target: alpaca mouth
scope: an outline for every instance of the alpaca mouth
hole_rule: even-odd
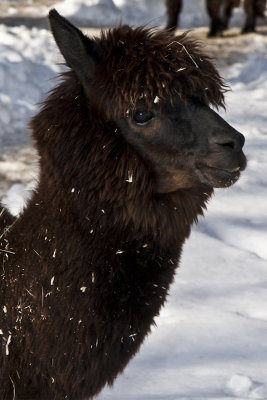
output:
[[[242,168],[238,166],[232,169],[226,169],[215,167],[210,166],[205,164],[201,164],[198,169],[199,175],[201,182],[209,185],[215,188],[219,188],[228,187],[232,185],[239,179]]]

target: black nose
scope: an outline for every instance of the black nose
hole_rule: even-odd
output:
[[[234,150],[234,151],[239,152],[241,151],[243,147],[245,142],[245,138],[244,135],[234,129],[232,129],[228,132],[223,132],[215,134],[212,138],[212,142],[217,145]]]

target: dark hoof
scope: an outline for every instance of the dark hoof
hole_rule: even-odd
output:
[[[242,34],[253,33],[255,32],[255,28],[253,27],[244,27],[242,30],[241,34],[242,32]]]
[[[211,32],[208,32],[207,37],[212,38],[217,38],[215,37],[219,38],[223,37],[223,32],[221,31],[213,32],[209,31]]]

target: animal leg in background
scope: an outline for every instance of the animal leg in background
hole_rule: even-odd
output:
[[[240,6],[240,0],[206,0],[207,11],[209,15],[211,20],[210,25],[210,30],[207,36],[212,37],[216,36],[218,37],[222,36],[223,30],[228,29],[229,21],[232,15],[233,8]]]
[[[242,34],[243,33],[255,32],[256,22],[257,17],[264,18],[265,14],[266,4],[266,0],[244,0],[244,9],[246,16],[246,18],[244,26],[242,30]]]
[[[215,37],[215,36],[219,37],[221,36],[225,26],[222,19],[220,15],[222,1],[220,0],[206,0],[206,5],[208,14],[211,20],[210,23],[210,31],[209,29],[208,37]]]
[[[222,18],[223,29],[227,29],[229,25],[229,21],[232,15],[233,9],[233,8],[238,7],[239,7],[240,3],[240,0],[225,0],[223,5]]]
[[[166,29],[173,31],[175,30],[179,23],[179,15],[181,11],[182,7],[182,0],[166,0],[167,16],[167,22]]]

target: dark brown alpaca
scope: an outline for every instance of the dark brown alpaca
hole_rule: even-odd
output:
[[[52,32],[70,70],[62,76],[62,82],[52,91],[39,112],[31,122],[32,133],[40,156],[40,174],[38,187],[21,216],[15,221],[4,208],[1,213],[1,275],[0,306],[1,327],[0,380],[1,400],[79,400],[92,398],[107,384],[111,384],[138,350],[165,301],[179,260],[183,243],[190,233],[191,226],[203,212],[214,187],[228,187],[237,180],[246,163],[242,148],[245,139],[208,106],[223,106],[223,83],[212,63],[199,49],[194,40],[185,35],[173,38],[170,34],[141,28],[133,29],[123,26],[102,34],[101,38],[89,39],[52,9],[50,16]]]
[[[240,0],[206,0],[207,11],[210,17],[210,28],[208,36],[212,37],[217,36],[222,36],[223,31],[228,28],[229,21],[234,7],[238,7],[240,4]],[[255,30],[257,17],[264,18],[267,1],[265,0],[244,0],[245,22],[242,31],[242,33],[254,32]],[[166,28],[173,32],[178,25],[179,16],[182,6],[182,0],[165,0],[167,12],[167,23]]]

